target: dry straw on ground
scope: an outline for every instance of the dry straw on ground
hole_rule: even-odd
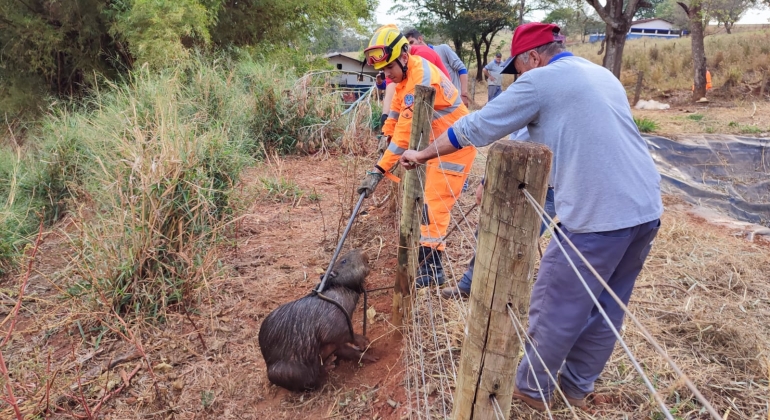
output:
[[[694,218],[674,198],[667,198],[667,211],[662,220],[662,226],[631,301],[630,308],[724,418],[737,419],[766,418],[768,403],[768,350],[770,346],[770,328],[766,320],[770,314],[770,253],[766,245],[753,244]],[[414,396],[410,401],[412,418],[441,417],[452,409],[448,388],[455,385],[444,376],[452,369],[444,365],[450,360],[459,365],[459,353],[457,348],[463,337],[465,305],[441,303],[435,292],[421,292],[416,295],[417,312],[404,353],[407,372],[404,384]],[[608,396],[612,404],[596,407],[595,413],[578,412],[581,418],[663,419],[662,415],[623,351],[618,346],[597,384],[597,393]],[[709,417],[660,355],[656,353],[632,324],[627,322],[622,334],[676,419],[704,419]],[[458,280],[473,252],[472,230],[448,238],[452,276]],[[514,403],[511,419],[548,418],[523,405]],[[555,418],[573,418],[565,406],[558,402],[554,412]],[[471,194],[465,194],[460,207],[471,205]],[[458,208],[453,214],[455,222],[460,217]],[[544,237],[541,244],[544,248],[550,238]]]

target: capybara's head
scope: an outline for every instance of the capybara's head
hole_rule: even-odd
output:
[[[345,287],[363,294],[365,278],[370,274],[369,261],[368,256],[357,249],[353,249],[337,259],[332,271],[329,275],[328,282],[332,285]]]

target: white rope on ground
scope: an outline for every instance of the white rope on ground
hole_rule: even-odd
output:
[[[587,292],[589,296],[620,344],[628,356],[634,367],[640,375],[644,383],[653,396],[661,409],[664,416],[669,420],[674,420],[660,395],[649,380],[647,376],[608,316],[596,297],[592,292],[586,281],[560,242],[556,239],[555,243],[560,249]],[[544,222],[549,223],[553,221],[526,189],[522,189],[527,199],[534,208]],[[569,240],[563,233],[559,227],[554,224],[552,227],[550,224],[548,228],[555,239],[555,233],[554,228],[560,233],[563,238]],[[573,250],[582,258],[587,267],[591,267],[591,271],[598,277],[600,277],[577,249],[573,247]],[[607,284],[603,282],[602,283],[606,290],[610,290]]]
[[[504,413],[499,404],[499,403],[496,398],[495,395],[490,395],[490,400],[493,406],[493,407],[495,414],[497,420],[506,420],[505,417]]]
[[[526,349],[525,344],[522,338],[522,335],[530,345],[542,366],[551,380],[555,384],[555,388],[557,392],[561,397],[573,416],[574,419],[578,419],[577,413],[569,402],[551,371],[548,368],[544,362],[540,354],[537,350],[532,340],[527,333],[524,327],[515,315],[510,304],[507,306],[508,312],[513,324],[518,338],[523,349]],[[525,353],[531,369],[534,375],[533,365],[526,352]]]
[[[606,282],[578,250],[572,242],[553,221],[551,217],[544,213],[543,209],[526,189],[522,188],[523,193],[532,206],[533,205],[541,216],[545,215],[550,223],[554,226],[591,272],[624,312],[640,330],[645,338],[653,347],[666,361],[685,383],[688,388],[714,419],[722,420],[722,418],[705,397],[701,393],[688,377],[670,357],[633,313],[630,312],[627,307]],[[564,253],[567,254],[557,240],[557,243]],[[576,269],[573,264],[574,271]]]

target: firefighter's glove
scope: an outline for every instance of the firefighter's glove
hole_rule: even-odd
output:
[[[390,137],[383,134],[377,136],[378,143],[377,150],[377,154],[378,156],[382,156],[387,148],[388,148],[390,141]]]
[[[373,193],[377,185],[383,177],[383,173],[376,169],[373,171],[367,171],[367,174],[356,191],[359,195],[364,193],[367,198]]]

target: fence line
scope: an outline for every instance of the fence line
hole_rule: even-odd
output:
[[[686,375],[666,353],[649,332],[609,286],[602,277],[587,260],[567,236],[561,230],[545,212],[525,187],[521,189],[529,202],[536,210],[544,222],[549,223],[549,229],[555,237],[557,230],[589,270],[625,313],[641,331],[643,336],[667,362],[685,383],[694,395],[714,419],[722,420],[722,418]],[[597,308],[618,338],[627,354],[631,357],[631,352],[627,348],[601,306],[598,302],[585,281],[559,241],[555,241],[557,245],[564,254],[571,266],[578,276],[594,302]],[[654,391],[654,387],[649,383],[648,388],[652,388],[653,394],[661,407],[666,408],[658,393]],[[650,382],[646,376],[642,376],[646,385]],[[667,409],[663,411],[669,419],[670,415]],[[632,358],[632,363],[637,367],[636,361]],[[638,372],[643,375],[641,368],[637,368]]]

